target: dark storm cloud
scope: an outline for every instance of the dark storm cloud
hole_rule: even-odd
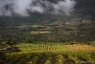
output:
[[[57,14],[61,14],[70,15],[70,14],[74,9],[75,1],[73,0],[66,0],[62,1],[62,0],[57,2],[56,4],[52,2],[46,0],[42,1],[44,0],[0,0],[0,15],[2,16],[6,15],[4,16],[10,16],[14,14],[22,16],[29,16],[28,11],[33,12],[37,12],[42,14],[45,13]]]

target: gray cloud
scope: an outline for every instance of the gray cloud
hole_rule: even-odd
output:
[[[16,15],[25,16],[29,16],[28,11],[29,10],[31,12],[37,12],[42,14],[46,13],[57,14],[61,14],[70,15],[71,11],[72,13],[74,9],[74,7],[76,3],[74,0],[67,0],[61,1],[63,0],[56,2],[58,3],[54,3],[46,0],[0,0],[0,16],[5,16],[3,15],[8,16],[10,16],[14,14]]]
[[[56,13],[57,14],[62,14],[63,13],[67,15],[70,15],[70,11],[71,13],[74,9],[75,2],[70,0],[66,0],[64,1],[60,1],[56,4],[53,4],[54,10]],[[54,12],[54,14],[55,14],[55,13]]]

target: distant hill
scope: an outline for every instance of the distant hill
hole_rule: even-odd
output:
[[[29,13],[31,14],[30,17],[14,17],[16,16],[10,17],[5,16],[7,17],[0,17],[0,26],[3,27],[1,26],[11,25],[15,25],[28,24],[44,24],[46,22],[47,24],[47,21],[51,22],[53,20],[66,21],[66,19],[62,19],[62,17],[66,17],[68,16],[58,15],[45,14],[33,13]],[[74,14],[82,14],[82,16],[90,14],[92,15],[92,19],[95,20],[94,18],[95,16],[95,3],[94,5],[95,1],[95,0],[74,0],[76,1],[75,12]],[[47,1],[55,2],[55,3],[60,0],[49,0]],[[73,16],[72,18],[74,18]]]

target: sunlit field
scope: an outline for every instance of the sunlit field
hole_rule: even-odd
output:
[[[22,43],[14,45],[19,48],[20,52],[16,52],[6,53],[6,58],[5,63],[10,64],[95,64],[95,47],[88,45],[82,45],[78,44],[70,45],[66,45],[61,43],[57,44],[59,43],[44,43],[40,44],[38,43],[34,44],[26,43],[28,44],[24,43]]]
[[[23,44],[19,44],[15,45],[22,51],[19,53],[46,53],[44,52],[51,53],[60,53],[66,50],[69,50],[67,47],[62,44],[52,44],[54,43],[48,44],[45,43],[41,44],[27,44],[21,43]]]
[[[75,50],[88,51],[95,51],[95,47],[89,45],[83,44],[85,45],[79,44],[75,45],[77,44],[73,45],[66,45],[66,47],[68,47],[70,49]]]

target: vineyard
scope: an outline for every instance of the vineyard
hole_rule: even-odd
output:
[[[26,43],[28,44],[22,43],[15,45],[20,51],[21,52],[10,52],[6,53],[4,58],[2,58],[2,62],[0,64],[95,64],[95,47],[93,47],[89,45],[65,45],[61,43],[59,44],[52,43],[46,44],[48,43],[38,44],[32,44]]]

